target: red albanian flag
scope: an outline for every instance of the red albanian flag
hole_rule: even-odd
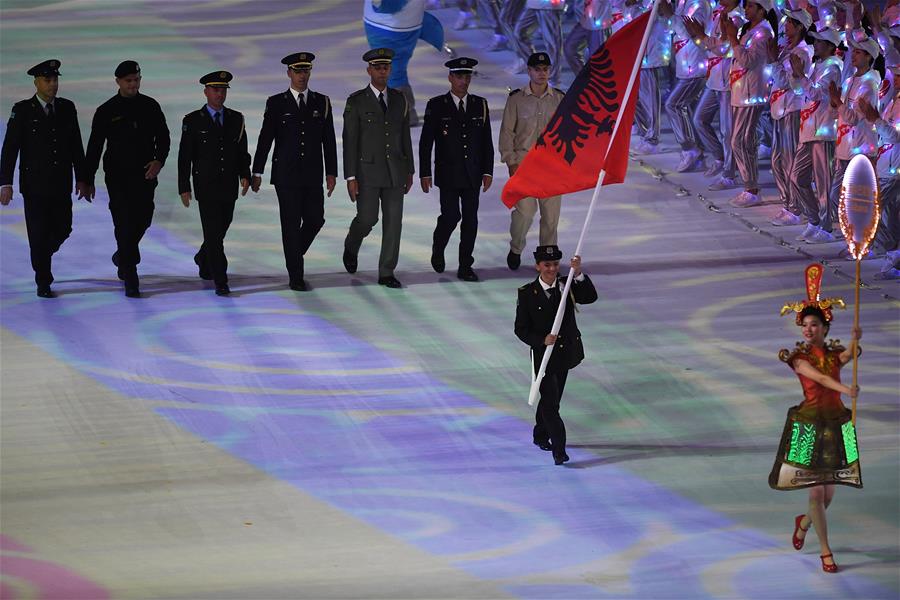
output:
[[[575,79],[547,126],[528,153],[517,171],[507,182],[502,191],[502,201],[509,209],[524,197],[543,198],[595,188],[601,168],[606,170],[603,185],[623,182],[627,168],[630,133],[640,79],[635,79],[629,98],[623,102],[628,81],[635,62],[642,59],[638,55],[650,14],[646,12],[612,35],[593,55]],[[609,145],[614,125],[621,118],[615,142]]]

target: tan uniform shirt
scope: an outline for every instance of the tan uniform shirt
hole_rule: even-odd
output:
[[[519,90],[515,90],[508,98],[504,110],[499,136],[499,148],[502,162],[508,165],[518,165],[523,161],[525,156],[545,128],[564,96],[563,92],[549,86],[543,95],[538,96],[531,92],[530,83]]]

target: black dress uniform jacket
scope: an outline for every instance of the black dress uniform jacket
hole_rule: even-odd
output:
[[[53,101],[55,116],[49,118],[37,96],[14,104],[0,154],[0,185],[12,185],[17,156],[19,160],[19,191],[24,196],[71,196],[73,189],[73,168],[77,181],[85,181],[84,162],[85,158],[81,135],[74,103],[64,98],[57,97]]]
[[[482,186],[482,175],[493,175],[494,151],[487,101],[481,97],[469,94],[466,99],[465,116],[460,115],[457,98],[449,93],[429,99],[419,143],[419,163],[420,177],[432,177],[431,160],[432,144],[435,148],[434,185],[438,187],[469,188],[477,189]]]
[[[536,371],[542,360],[545,349],[544,340],[551,330],[558,306],[548,297],[537,279],[519,288],[515,325],[515,333],[519,339],[531,347],[534,365]],[[575,367],[584,359],[584,352],[582,340],[575,319],[574,303],[583,304],[593,303],[598,297],[596,290],[589,277],[585,274],[583,282],[573,281],[556,343],[547,368],[547,372],[561,372]],[[558,278],[557,283],[561,291],[565,282],[563,278]]]
[[[87,173],[91,184],[99,165],[100,157],[105,141],[106,147],[103,157],[103,165],[106,178],[113,180],[125,180],[144,179],[145,165],[155,159],[165,164],[170,148],[170,138],[164,115],[158,102],[148,96],[139,93],[135,97],[126,98],[118,94],[107,101],[98,108],[94,116],[86,154]]]
[[[324,174],[337,177],[336,139],[334,130],[332,109],[330,99],[325,95],[309,90],[305,105],[301,109],[290,90],[267,98],[266,108],[254,158],[252,172],[262,175],[273,140],[275,145],[272,161],[271,184],[278,186],[321,186]]]
[[[250,179],[250,158],[243,114],[227,107],[223,108],[222,127],[216,125],[205,105],[199,109],[185,115],[182,124],[182,135],[179,148],[178,161],[178,193],[191,192],[191,176],[193,176],[195,191],[200,195],[205,190],[233,190],[236,198],[239,178]]]

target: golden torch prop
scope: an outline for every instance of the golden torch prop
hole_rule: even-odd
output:
[[[839,222],[851,255],[856,261],[855,277],[854,330],[859,327],[860,294],[861,280],[860,276],[861,262],[873,240],[880,215],[880,206],[877,179],[871,160],[866,155],[857,155],[850,162],[845,172],[841,188],[839,210]],[[853,366],[852,371],[852,387],[856,388],[858,380],[858,353],[855,341],[852,345]],[[852,420],[855,427],[857,396],[852,398]]]

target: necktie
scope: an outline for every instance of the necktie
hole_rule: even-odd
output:
[[[561,293],[559,289],[558,283],[549,289],[550,295],[550,300],[554,306],[558,306],[561,299]]]
[[[214,116],[214,121],[215,123],[218,127],[222,127],[222,113],[217,111]]]
[[[461,117],[465,115],[465,107],[462,99],[459,100],[458,111]]]
[[[302,109],[306,107],[305,95],[303,94],[298,94],[298,107]]]
[[[47,116],[53,118],[55,115],[55,110],[54,105],[52,102],[47,104]]]
[[[384,93],[380,91],[378,98],[381,107],[383,112],[386,113],[387,111],[387,107],[386,102],[384,98]]]

